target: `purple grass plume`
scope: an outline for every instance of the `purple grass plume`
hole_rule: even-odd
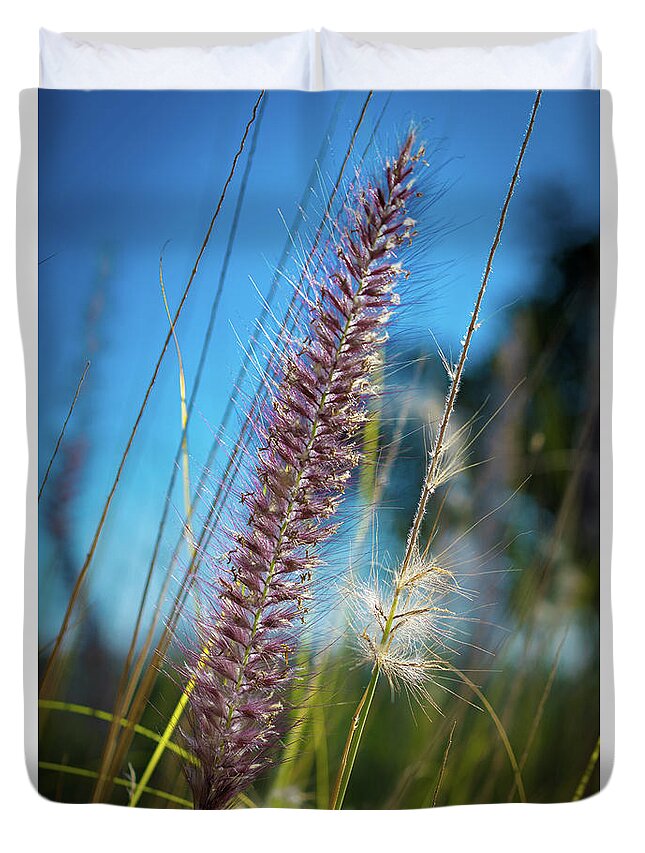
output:
[[[394,160],[386,162],[383,185],[358,182],[342,215],[334,223],[330,257],[309,283],[314,296],[299,294],[309,312],[306,337],[287,346],[282,354],[272,402],[258,426],[259,448],[249,491],[240,498],[244,507],[232,540],[228,566],[217,566],[217,577],[206,585],[196,621],[196,646],[188,656],[187,673],[193,686],[188,705],[190,728],[187,745],[199,762],[186,768],[196,809],[223,809],[269,766],[282,735],[290,687],[295,675],[294,658],[310,595],[311,575],[321,563],[319,547],[339,527],[332,519],[341,502],[348,479],[359,458],[355,436],[366,417],[366,399],[376,392],[370,381],[386,336],[385,327],[399,296],[393,289],[403,270],[397,259],[401,246],[413,236],[414,222],[408,215],[408,202],[415,195],[412,172],[423,151],[413,152],[414,136],[411,132]]]

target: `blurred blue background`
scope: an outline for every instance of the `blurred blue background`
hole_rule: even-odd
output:
[[[60,500],[69,499],[66,542],[70,576],[80,568],[168,327],[159,286],[159,257],[164,243],[164,279],[172,311],[178,304],[257,94],[225,92],[83,92],[39,91],[39,480],[43,475],[87,357],[92,364],[69,429],[82,450]],[[534,98],[532,92],[403,92],[374,95],[355,143],[356,156],[363,152],[378,123],[367,166],[393,150],[411,122],[417,123],[428,150],[427,196],[438,196],[425,210],[415,251],[414,307],[401,315],[392,337],[431,350],[436,339],[446,351],[458,349]],[[268,293],[292,222],[303,199],[307,219],[295,239],[311,240],[345,154],[366,93],[269,93],[264,104],[247,189],[207,362],[189,433],[192,477],[197,479],[219,425],[243,356],[238,338],[246,344],[261,306],[257,291]],[[539,262],[553,230],[563,229],[583,240],[597,233],[599,217],[599,94],[595,92],[546,92],[517,191],[523,202],[514,204],[495,266],[470,364],[486,357],[504,332],[511,307],[534,296],[543,272]],[[96,555],[87,604],[109,628],[104,640],[118,648],[127,643],[155,538],[181,429],[176,354],[171,346],[166,354]],[[190,395],[249,148],[249,142],[177,327]],[[52,508],[40,522],[40,642],[48,642],[58,628],[70,588],[50,566],[61,560],[52,530]],[[181,481],[179,477],[159,563],[164,568],[176,541],[182,509]],[[283,308],[290,296],[289,284],[282,280],[278,302]]]

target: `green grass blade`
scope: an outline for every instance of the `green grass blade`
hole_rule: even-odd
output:
[[[94,718],[108,722],[113,722],[115,716],[109,712],[83,705],[53,700],[40,699],[38,705],[44,709],[71,713]],[[127,718],[121,718],[119,725],[124,728],[130,728],[136,733],[153,741],[160,742],[161,736],[157,733],[139,724],[132,724]],[[168,741],[167,748],[183,759],[194,764],[198,763],[197,758],[174,742]]]
[[[136,806],[147,784],[158,764],[166,748],[169,748],[170,740],[183,714],[196,683],[195,678],[191,678],[187,684],[154,751],[134,792],[129,803],[130,807]],[[208,658],[209,650],[205,649],[199,662],[200,667],[204,666]]]
[[[359,703],[352,719],[339,770],[329,807],[334,810],[341,810],[346,792],[371,706],[379,676],[379,668],[374,666],[369,683]]]
[[[60,772],[90,779],[97,779],[99,774],[95,771],[84,768],[44,761],[39,761],[38,766],[40,769],[47,770],[54,772]],[[144,792],[184,807],[192,809],[193,805],[190,801],[170,793],[153,788],[145,787]],[[131,788],[132,784],[130,780],[119,778],[113,778],[113,783],[118,786]]]
[[[572,801],[580,801],[584,795],[590,780],[592,774],[598,760],[600,751],[600,736],[597,741],[588,763],[573,796]]]
[[[256,804],[246,793],[241,793],[237,795],[235,802],[240,804],[247,808],[257,808]]]

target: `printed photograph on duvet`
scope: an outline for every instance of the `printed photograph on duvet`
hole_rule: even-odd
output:
[[[39,792],[52,801],[173,809],[418,809],[460,804],[572,802],[599,791],[599,108],[598,91],[233,92],[39,90],[38,433]]]

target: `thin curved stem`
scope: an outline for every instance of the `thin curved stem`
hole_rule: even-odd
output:
[[[38,764],[39,769],[68,774],[90,779],[94,779],[98,778],[98,772],[79,767],[56,763],[43,761],[39,761]],[[192,803],[188,800],[167,792],[151,788],[146,788],[145,793],[149,794],[181,806],[185,808],[192,809]],[[113,784],[130,789],[131,781],[123,778],[113,778]]]
[[[82,386],[90,366],[90,361],[87,360],[84,369],[77,386],[74,396],[58,437],[54,450],[50,459],[38,492],[38,501],[40,501],[41,496],[49,476],[52,467],[63,439],[68,422],[70,419],[81,391]]]

